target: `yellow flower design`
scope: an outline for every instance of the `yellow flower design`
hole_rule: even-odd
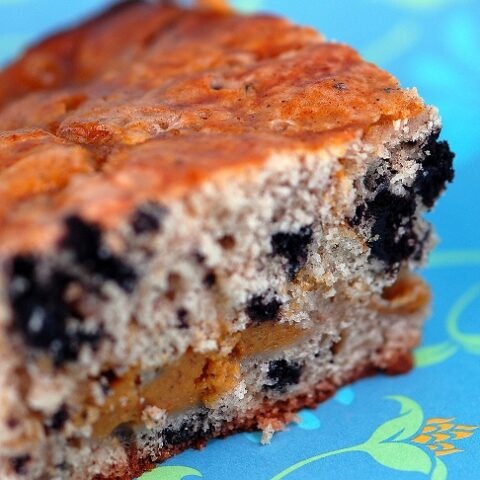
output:
[[[462,451],[454,445],[457,441],[470,437],[478,427],[453,423],[456,418],[431,418],[425,421],[423,411],[420,405],[408,397],[400,396],[390,396],[389,399],[399,402],[401,407],[399,416],[389,420],[379,426],[366,441],[360,444],[319,454],[301,461],[285,469],[270,480],[282,480],[291,473],[309,464],[331,456],[354,452],[363,452],[369,455],[377,462],[385,467],[400,471],[421,473],[428,476],[430,480],[447,480],[448,473],[447,465],[438,457]],[[433,453],[425,451],[420,445],[424,446]]]
[[[447,332],[450,338],[446,341],[432,345],[420,347],[415,352],[415,363],[417,367],[425,367],[443,362],[452,356],[461,349],[468,353],[476,355],[480,355],[480,334],[476,333],[467,333],[462,331],[459,324],[467,309],[473,310],[472,305],[480,300],[480,282],[472,286],[455,302],[447,316],[446,327]]]
[[[437,457],[454,453],[463,451],[455,446],[455,441],[464,439],[472,436],[474,432],[478,427],[476,426],[463,425],[452,423],[456,418],[432,418],[427,421],[420,434],[410,440],[415,443],[425,445],[428,449],[432,450]]]

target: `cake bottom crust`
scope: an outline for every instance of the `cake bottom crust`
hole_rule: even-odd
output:
[[[410,350],[393,352],[389,351],[383,354],[381,369],[378,361],[368,361],[356,366],[339,384],[332,379],[325,379],[312,388],[311,392],[300,394],[291,398],[274,402],[266,402],[257,409],[248,413],[242,418],[224,424],[220,429],[196,436],[174,447],[162,449],[155,461],[143,457],[140,450],[132,446],[128,453],[129,462],[127,467],[121,465],[121,470],[114,467],[109,473],[95,476],[92,480],[131,480],[152,469],[159,464],[189,448],[201,449],[205,447],[210,439],[223,438],[238,433],[258,430],[260,425],[274,424],[285,425],[293,420],[297,412],[304,408],[315,408],[322,402],[333,396],[338,389],[359,379],[383,372],[389,375],[404,374],[413,368],[413,357]]]

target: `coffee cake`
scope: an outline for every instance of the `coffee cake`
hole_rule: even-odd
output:
[[[161,3],[133,1],[122,4],[80,26],[46,39],[0,73],[0,475],[2,479],[129,479],[182,450],[234,432],[260,428],[269,433],[287,423],[301,407],[316,405],[345,384],[373,372],[403,373],[412,367],[411,354],[429,309],[429,289],[413,270],[423,263],[436,238],[424,217],[453,176],[452,155],[446,142],[438,140],[441,124],[435,107],[425,105],[414,89],[402,89],[394,77],[364,60],[347,45],[329,42],[315,31],[269,15],[242,16],[227,10],[185,9]]]

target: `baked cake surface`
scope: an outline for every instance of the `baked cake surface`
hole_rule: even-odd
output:
[[[440,122],[435,108],[425,105],[414,89],[401,89],[393,76],[366,62],[350,47],[327,41],[315,31],[269,15],[241,16],[229,11],[188,10],[153,2],[127,2],[76,28],[45,40],[0,73],[0,475],[7,479],[129,478],[187,447],[243,429],[263,428],[266,438],[304,406],[316,405],[343,384],[380,369],[396,374],[411,368],[410,351],[417,342],[429,304],[428,287],[411,271],[422,263],[435,240],[431,228],[422,217],[453,177],[452,155],[446,142],[438,141]]]

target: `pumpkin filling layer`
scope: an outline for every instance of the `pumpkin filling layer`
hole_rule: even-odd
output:
[[[124,375],[110,384],[111,392],[103,406],[94,408],[93,436],[98,437],[108,436],[118,425],[126,423],[142,425],[142,413],[146,407],[156,407],[170,413],[201,405],[211,406],[223,395],[231,391],[241,380],[241,363],[243,359],[268,353],[293,344],[312,333],[310,329],[303,329],[296,325],[271,321],[264,321],[241,332],[226,335],[222,341],[222,354],[217,351],[203,354],[188,350],[182,357],[158,370],[152,371],[142,371],[138,368],[132,368]],[[429,289],[419,277],[403,271],[394,285],[385,289],[382,295],[374,302],[373,309],[390,314],[402,314],[409,313],[426,305],[430,298]]]
[[[189,351],[176,361],[164,367],[159,371],[143,375],[149,377],[149,381],[142,380],[142,374],[138,368],[132,368],[123,377],[112,384],[112,391],[105,404],[98,409],[93,427],[93,436],[98,437],[108,436],[118,425],[125,423],[142,424],[142,411],[149,405],[171,412],[180,411],[198,405],[211,405],[224,394],[232,390],[240,382],[241,361],[245,358],[270,352],[294,343],[311,332],[294,325],[269,322],[247,328],[242,332],[231,335],[224,340],[224,344],[231,345],[230,354],[224,355],[214,352],[207,354],[201,354]]]

